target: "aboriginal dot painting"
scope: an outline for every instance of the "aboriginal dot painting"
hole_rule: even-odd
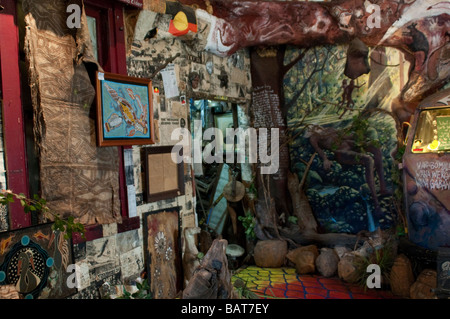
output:
[[[246,288],[255,294],[255,298],[268,299],[397,299],[388,291],[377,289],[365,289],[359,285],[346,283],[336,277],[327,278],[322,276],[314,275],[301,275],[297,274],[295,268],[262,268],[254,266],[250,266],[236,273],[232,278],[233,283],[239,278],[246,284]]]
[[[77,292],[74,283],[70,279],[70,275],[74,276],[73,272],[66,272],[69,264],[73,263],[72,256],[71,242],[65,238],[61,232],[52,230],[52,224],[45,224],[8,232],[0,233],[0,285],[13,285],[22,299],[53,299],[64,298]]]

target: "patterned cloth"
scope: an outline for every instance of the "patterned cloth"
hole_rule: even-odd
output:
[[[359,285],[346,283],[336,277],[328,278],[316,275],[298,275],[294,268],[262,268],[254,266],[250,266],[245,269],[238,271],[232,278],[233,284],[238,278],[246,283],[246,287],[262,299],[398,299],[389,291],[378,289],[365,289]]]
[[[95,92],[84,62],[94,62],[84,14],[82,18],[82,29],[67,29],[66,1],[43,0],[39,1],[24,0],[23,5],[26,27],[25,50],[29,64],[30,85],[34,114],[34,129],[35,141],[39,158],[41,196],[47,200],[49,208],[63,217],[72,216],[85,225],[98,224],[107,224],[121,221],[119,194],[119,152],[117,147],[97,147],[96,142],[93,103]],[[81,0],[73,1],[81,5]]]

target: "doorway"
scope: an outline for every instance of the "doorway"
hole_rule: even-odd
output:
[[[220,100],[200,99],[196,100],[190,99],[190,128],[193,140],[197,139],[197,145],[201,145],[202,157],[201,163],[194,163],[195,187],[197,200],[196,209],[199,219],[199,224],[203,232],[208,232],[212,238],[223,238],[227,240],[229,245],[234,244],[246,248],[246,240],[245,231],[238,217],[244,216],[245,209],[242,201],[245,194],[245,186],[242,182],[242,164],[237,162],[237,154],[241,151],[238,146],[236,134],[232,134],[240,127],[239,114],[239,107],[236,103]]]

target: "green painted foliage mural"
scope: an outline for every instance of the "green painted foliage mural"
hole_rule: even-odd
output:
[[[295,137],[290,145],[291,169],[301,178],[305,172],[306,164],[313,154],[319,150],[308,173],[308,183],[306,192],[314,213],[323,231],[356,233],[362,230],[373,230],[378,226],[385,229],[394,225],[398,219],[392,195],[396,186],[393,176],[395,172],[394,159],[397,143],[397,133],[395,120],[390,113],[390,101],[400,93],[408,66],[399,50],[387,48],[369,49],[370,72],[355,79],[353,88],[346,97],[344,90],[351,80],[344,75],[347,45],[317,47],[309,49],[304,58],[291,68],[284,78],[285,103],[288,111],[288,124],[290,135]],[[301,49],[290,47],[285,56],[285,65],[301,53]],[[313,135],[318,136],[322,139],[318,149],[314,147]],[[372,183],[374,193],[370,193]],[[324,157],[331,163],[325,163]]]

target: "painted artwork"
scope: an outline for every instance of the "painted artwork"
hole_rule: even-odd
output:
[[[149,80],[128,77],[116,74],[97,72],[97,87],[98,137],[98,142],[100,146],[126,145],[145,144],[154,144],[154,139],[152,126],[153,122],[153,112],[151,106],[151,81]]]
[[[450,154],[449,150],[450,128],[450,88],[438,92],[421,102],[416,111],[414,118],[408,131],[406,148],[402,160],[403,168],[402,172],[404,180],[403,190],[409,239],[414,243],[425,248],[436,250],[440,247],[448,247],[450,243],[450,198],[449,194],[450,184]]]
[[[379,48],[372,50],[369,57],[371,71],[352,79],[345,75],[347,50],[348,46],[339,46],[317,47],[307,52],[303,60],[290,70],[284,80],[285,99],[288,106],[288,125],[292,135],[296,137],[290,146],[291,171],[298,174],[301,180],[306,169],[307,163],[316,153],[307,175],[308,186],[306,192],[311,206],[322,231],[331,232],[357,233],[363,230],[373,231],[379,227],[386,229],[392,227],[397,218],[392,195],[396,188],[394,178],[395,167],[394,160],[397,134],[395,121],[390,111],[391,102],[405,84],[404,78],[408,68],[401,53],[395,49]],[[293,48],[286,56],[287,61],[302,53]]]
[[[52,224],[45,224],[0,234],[0,285],[13,285],[23,299],[61,299],[67,297],[76,293],[76,288],[69,288],[67,284],[69,277],[72,273],[66,271],[68,266],[73,263],[73,258],[70,240],[65,239],[63,233],[52,230]]]
[[[144,250],[147,266],[148,277],[152,295],[154,299],[174,299],[179,291],[182,289],[182,282],[183,276],[181,270],[181,257],[179,247],[181,247],[180,234],[179,207],[175,208],[171,208],[150,212],[143,215],[144,233]]]

